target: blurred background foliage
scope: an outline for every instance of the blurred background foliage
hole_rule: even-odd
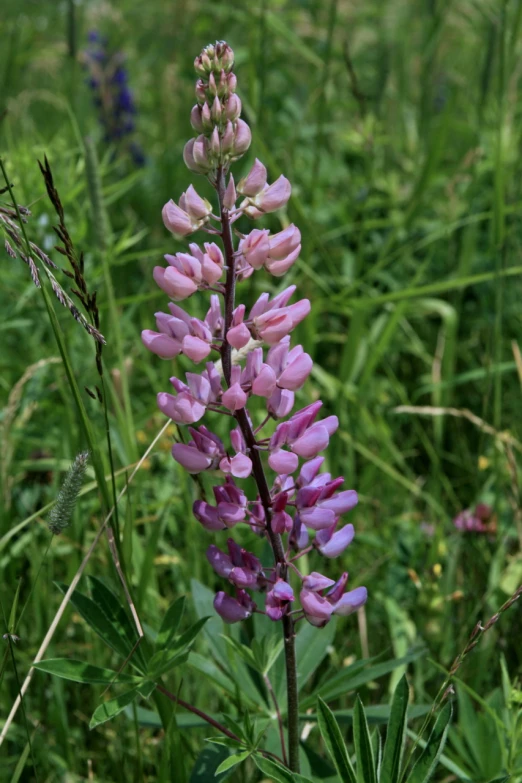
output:
[[[167,386],[173,367],[144,351],[139,335],[166,302],[151,276],[163,253],[183,249],[162,227],[161,206],[193,182],[201,194],[211,196],[208,184],[185,169],[181,149],[191,134],[195,55],[211,40],[225,38],[235,50],[239,92],[253,135],[252,149],[234,171],[238,178],[259,156],[273,179],[283,172],[294,184],[288,211],[265,224],[276,229],[293,220],[303,232],[303,255],[284,280],[313,301],[313,312],[296,331],[317,365],[300,399],[302,406],[319,397],[342,424],[328,451],[328,469],[360,492],[360,504],[351,515],[358,536],[343,558],[354,585],[366,584],[371,592],[364,616],[340,623],[320,673],[334,672],[361,655],[404,655],[418,643],[428,650],[409,670],[416,703],[429,702],[441,682],[440,666],[449,667],[478,620],[490,617],[522,581],[520,486],[521,423],[521,150],[522,4],[511,0],[264,0],[240,4],[179,0],[60,2],[3,0],[0,22],[0,145],[19,203],[30,206],[29,236],[56,260],[53,214],[36,161],[48,155],[75,245],[85,253],[86,279],[98,292],[110,396],[110,422],[120,486],[163,424],[154,396]],[[6,616],[21,578],[21,600],[27,598],[49,540],[44,507],[55,499],[66,466],[85,446],[45,311],[25,265],[2,252],[0,389],[1,443],[0,591]],[[142,619],[155,629],[172,599],[191,592],[190,578],[218,587],[203,554],[210,539],[191,517],[190,507],[200,489],[170,458],[173,427],[143,466],[120,509],[132,586]],[[162,731],[143,720],[138,744],[131,714],[89,733],[88,722],[96,703],[92,689],[36,674],[25,705],[42,780],[157,780],[163,745]],[[508,742],[491,714],[506,716],[513,695],[501,676],[501,657],[514,685],[521,674],[520,607],[517,603],[487,635],[459,673],[471,691],[460,694],[447,753],[475,782],[493,779],[504,763],[482,758],[481,744],[492,730],[501,749]],[[101,520],[92,468],[71,529],[53,543],[20,627],[16,658],[20,676],[24,676],[62,597],[53,583],[70,581]],[[84,60],[95,30],[109,51],[121,53],[136,111],[129,134],[107,139]],[[107,665],[111,655],[69,608],[47,656],[69,656]],[[93,343],[65,309],[55,303],[80,388],[97,385]],[[183,696],[212,711],[233,709],[218,691],[188,665],[183,677]],[[456,513],[481,501],[493,507],[493,517],[486,534],[458,532],[452,523]],[[12,780],[27,742],[20,714],[0,770],[0,779]],[[366,686],[360,691],[366,705],[385,703],[401,671]],[[104,541],[91,559],[89,570],[119,588]],[[197,756],[206,730],[197,728],[180,733],[180,749],[189,758]],[[16,675],[8,662],[1,685],[2,715],[17,694]],[[242,287],[250,303],[264,289],[277,290],[278,281],[254,278]],[[104,427],[100,404],[84,395],[90,418],[102,442]],[[447,767],[437,779],[462,780]],[[339,708],[353,706],[353,695],[338,701]]]

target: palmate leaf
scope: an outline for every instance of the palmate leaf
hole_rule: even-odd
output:
[[[130,623],[117,599],[98,579],[96,586],[96,601],[75,589],[69,601],[88,624],[100,637],[104,642],[122,657],[126,659],[129,655],[137,638],[137,633],[131,638],[129,627]],[[143,674],[145,670],[142,653],[138,647],[131,660],[132,665],[137,666]],[[57,586],[64,594],[67,590],[67,585],[58,582]],[[121,612],[116,612],[116,604],[116,600],[118,608]]]
[[[409,694],[409,689],[405,674],[399,682],[395,690],[392,702],[380,775],[379,783],[398,783],[405,740],[405,732]]]
[[[307,778],[297,773],[293,773],[287,768],[275,761],[258,754],[255,754],[253,757],[257,767],[270,781],[275,781],[275,783],[313,783]]]
[[[113,683],[136,683],[140,682],[140,678],[111,670],[91,665],[82,661],[65,658],[57,658],[53,659],[47,659],[33,664],[34,668],[47,673],[69,680],[80,683],[91,684],[103,684],[107,685]]]
[[[356,753],[356,763],[357,783],[376,783],[376,774],[374,758],[370,735],[362,701],[357,697],[354,710],[353,728],[354,730],[354,741]]]
[[[407,779],[407,783],[427,783],[431,777],[437,766],[446,740],[452,713],[451,703],[447,703],[438,716],[427,743],[422,753],[414,765],[412,770]]]
[[[322,736],[342,783],[356,783],[356,778],[342,734],[338,724],[332,712],[325,702],[318,697],[317,712],[318,725]]]
[[[222,772],[225,772],[230,769],[242,763],[252,755],[252,750],[248,750],[242,752],[233,754],[227,757],[218,767],[215,774],[217,775]]]
[[[208,618],[202,618],[195,623],[180,636],[171,640],[170,646],[155,653],[149,663],[148,674],[150,678],[155,679],[164,674],[174,667],[183,663],[188,659],[188,655],[190,648],[196,637],[207,622]]]
[[[93,713],[89,726],[91,730],[115,717],[119,714],[139,696],[141,691],[139,687],[123,693],[99,705]]]
[[[177,632],[183,615],[186,600],[184,595],[172,603],[169,607],[164,617],[155,642],[156,652],[169,647]]]

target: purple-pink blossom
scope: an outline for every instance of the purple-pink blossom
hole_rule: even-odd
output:
[[[245,216],[256,222],[287,205],[293,189],[283,173],[274,179],[259,158],[235,181],[229,167],[251,147],[251,130],[241,115],[232,50],[224,41],[206,47],[196,59],[196,101],[189,118],[196,135],[186,143],[183,154],[188,169],[206,177],[218,195],[215,207],[190,185],[177,202],[168,201],[161,212],[166,229],[179,237],[202,231],[209,241],[190,243],[186,251],[165,255],[166,266],[156,266],[152,274],[157,284],[172,300],[166,312],[156,312],[156,330],[147,329],[142,332],[143,345],[161,359],[176,362],[181,355],[202,368],[179,379],[179,368],[170,379],[174,391],[158,393],[158,408],[179,425],[188,424],[188,433],[172,446],[173,459],[190,474],[208,471],[214,478],[213,497],[198,497],[193,504],[193,517],[210,533],[222,534],[242,524],[251,540],[253,533],[268,540],[274,557],[268,566],[229,536],[225,549],[211,542],[206,556],[217,578],[226,580],[229,593],[219,590],[214,601],[215,610],[227,624],[242,621],[259,611],[285,626],[285,639],[293,640],[295,622],[303,619],[320,628],[334,615],[345,616],[359,609],[368,598],[364,586],[346,592],[347,572],[336,581],[318,572],[300,573],[299,558],[306,553],[331,560],[340,557],[354,543],[355,526],[344,519],[358,504],[357,492],[324,470],[324,453],[339,425],[337,417],[323,412],[320,399],[293,411],[313,368],[313,358],[302,345],[293,343],[292,333],[308,315],[312,305],[307,297],[293,301],[296,285],[290,285],[274,295],[274,279],[283,275],[296,263],[301,251],[301,231],[284,220],[281,231],[273,232],[261,222],[245,234],[230,230],[234,223]],[[250,307],[240,298],[241,282],[258,273],[262,292]],[[173,303],[188,300],[197,293],[210,299],[204,319],[199,311]],[[266,593],[255,603],[248,591]],[[244,488],[257,487],[249,498]],[[225,426],[213,425],[219,415]],[[195,425],[206,415],[206,424]]]

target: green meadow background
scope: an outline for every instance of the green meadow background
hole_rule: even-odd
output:
[[[193,182],[201,195],[211,196],[209,185],[184,167],[181,150],[192,133],[189,121],[194,85],[193,59],[207,42],[225,38],[235,50],[239,92],[254,139],[249,153],[233,170],[238,178],[258,156],[267,165],[271,180],[284,172],[294,187],[287,210],[266,223],[275,230],[295,221],[304,236],[301,258],[283,280],[311,299],[314,309],[295,334],[316,362],[312,377],[299,396],[300,408],[319,397],[341,423],[327,454],[328,469],[360,493],[360,504],[349,516],[357,531],[355,542],[326,572],[350,571],[352,586],[366,584],[370,596],[363,615],[338,622],[307,689],[363,656],[413,657],[408,667],[414,704],[428,705],[476,623],[492,616],[522,582],[520,468],[522,429],[521,144],[522,4],[513,0],[263,0],[245,3],[182,1],[60,2],[3,0],[0,16],[0,150],[19,204],[31,206],[28,235],[62,265],[52,227],[56,222],[36,160],[48,157],[76,247],[85,253],[85,278],[98,293],[111,433],[118,490],[165,422],[154,399],[189,362],[163,362],[142,347],[140,329],[154,327],[154,312],[166,309],[166,298],[151,278],[163,254],[186,246],[165,232],[160,208]],[[104,517],[91,466],[70,528],[50,545],[46,518],[69,463],[86,445],[45,306],[25,264],[2,250],[0,297],[0,621],[4,629],[21,579],[19,610],[27,600],[12,661],[7,645],[1,652],[0,726],[61,601],[60,583],[69,584]],[[1,752],[0,780],[79,781],[195,780],[189,773],[210,732],[179,712],[179,728],[166,738],[149,704],[90,731],[88,723],[104,689],[68,682],[37,672]],[[170,602],[186,594],[188,623],[197,619],[192,578],[214,590],[221,587],[203,555],[212,538],[191,516],[191,505],[202,489],[171,460],[170,445],[178,435],[174,426],[158,440],[118,508],[131,589],[144,626],[157,629]],[[515,604],[487,634],[458,672],[453,723],[437,781],[501,779],[503,769],[520,770],[515,721],[522,661],[521,605]],[[145,166],[137,167],[124,147],[105,144],[80,59],[91,29],[106,35],[111,49],[123,51],[138,112],[135,139],[145,152]],[[109,476],[103,408],[82,390],[98,385],[92,340],[56,300],[52,300],[70,359]],[[122,663],[69,606],[45,657],[69,657],[116,668]],[[190,662],[171,676],[171,689],[212,714],[241,712],[241,693],[229,694]],[[386,705],[404,666],[337,697],[331,705],[344,713],[347,738],[356,689],[366,705]],[[488,534],[464,534],[453,527],[454,516],[481,501],[490,505],[494,515]],[[125,601],[104,539],[99,541],[86,572],[105,581]],[[264,290],[278,291],[282,282],[260,274],[242,286],[241,295],[250,304]],[[216,641],[209,632],[195,642],[199,658],[211,656]],[[169,777],[163,760],[169,748],[181,759],[177,778]],[[255,781],[257,772],[245,765],[228,780]],[[204,314],[204,297],[195,297],[191,312]],[[30,734],[38,774],[35,778],[26,737]],[[315,728],[310,728],[317,753],[324,753]],[[311,558],[306,568],[321,570],[321,563]]]

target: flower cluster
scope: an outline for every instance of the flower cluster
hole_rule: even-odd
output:
[[[247,175],[236,184],[228,168],[245,153],[251,143],[251,131],[241,116],[241,102],[237,95],[233,52],[224,41],[206,47],[194,62],[198,78],[191,122],[198,135],[185,145],[184,158],[189,169],[206,176],[218,193],[219,213],[190,186],[177,203],[169,200],[162,212],[165,227],[176,236],[187,236],[199,230],[222,239],[223,250],[214,241],[189,245],[189,252],[164,256],[168,266],[154,268],[154,281],[177,303],[198,292],[211,291],[209,309],[203,320],[189,316],[178,304],[169,303],[169,313],[156,312],[157,331],[145,330],[142,334],[144,346],[165,360],[183,354],[196,364],[204,362],[203,370],[170,379],[174,391],[158,394],[159,410],[179,424],[188,424],[189,441],[173,445],[172,457],[190,473],[213,471],[225,479],[213,488],[214,502],[200,499],[194,503],[193,515],[208,532],[230,530],[240,524],[248,525],[253,533],[268,538],[274,554],[274,567],[264,567],[259,560],[228,537],[226,553],[212,543],[206,555],[215,572],[232,586],[234,593],[218,592],[213,606],[225,621],[232,624],[262,610],[271,619],[293,623],[303,617],[316,626],[324,626],[333,615],[348,615],[363,605],[368,597],[364,586],[346,592],[347,572],[335,581],[319,573],[301,574],[295,562],[304,554],[314,550],[325,558],[337,558],[354,539],[354,525],[341,523],[341,517],[357,505],[357,492],[342,489],[343,480],[321,470],[325,458],[321,455],[338,427],[337,416],[320,417],[320,400],[294,412],[295,396],[311,373],[313,362],[301,345],[291,346],[291,333],[310,311],[309,299],[293,300],[296,286],[289,286],[273,297],[263,292],[250,309],[235,302],[235,285],[262,268],[276,278],[284,274],[299,257],[302,236],[294,224],[273,235],[267,228],[255,228],[246,235],[237,232],[239,240],[235,249],[231,227],[241,215],[252,220],[285,207],[291,195],[291,185],[283,175],[269,185],[266,168],[257,158]],[[223,414],[234,421],[229,445],[204,425],[194,426],[207,413]],[[254,476],[258,494],[250,500],[236,480]],[[251,593],[265,593],[264,610],[259,608]],[[270,483],[264,470],[274,471]],[[261,433],[271,423],[271,435]]]
[[[90,31],[89,36],[89,46],[83,53],[82,59],[84,66],[88,72],[87,83],[93,93],[93,101],[98,111],[99,120],[104,132],[104,141],[123,147],[127,150],[135,164],[140,166],[145,163],[145,157],[142,149],[133,137],[135,130],[135,117],[137,110],[133,95],[128,83],[128,74],[125,65],[125,56],[120,52],[110,52],[107,40],[96,31]]]
[[[474,510],[468,509],[460,512],[453,521],[455,527],[463,532],[484,533],[492,533],[496,532],[496,521],[493,515],[493,510],[488,504],[480,503],[475,506]]]

